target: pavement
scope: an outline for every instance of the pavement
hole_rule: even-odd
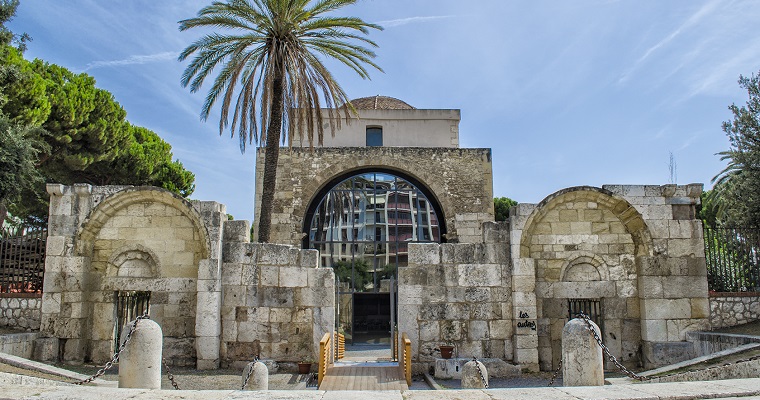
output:
[[[509,400],[545,399],[567,400],[588,399],[653,400],[728,399],[760,399],[760,378],[693,382],[620,384],[590,387],[513,388],[509,389],[455,390],[357,391],[277,390],[253,392],[234,390],[169,390],[123,389],[90,386],[82,387],[44,379],[4,373],[0,373],[0,399],[72,399],[93,400],[106,398],[110,400],[133,399],[176,399],[197,400],[260,399],[284,400],[288,399],[323,400],[371,399],[376,400]]]

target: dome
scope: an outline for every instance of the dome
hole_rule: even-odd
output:
[[[376,95],[378,96],[365,97],[352,100],[349,102],[358,110],[411,110],[416,108],[398,99],[391,97]]]

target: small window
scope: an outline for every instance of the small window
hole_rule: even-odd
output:
[[[366,146],[383,146],[383,142],[382,127],[366,127]]]

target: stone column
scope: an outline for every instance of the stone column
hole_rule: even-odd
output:
[[[589,330],[589,323],[596,332],[597,336],[601,335],[598,326],[591,321],[586,322],[578,317],[566,323],[562,333],[562,360],[563,382],[564,386],[604,386],[604,378],[602,350],[594,337]]]
[[[161,389],[161,378],[162,342],[163,336],[161,328],[157,323],[149,319],[139,319],[130,339],[119,358],[119,375],[118,388],[127,388]],[[122,343],[129,331],[129,330],[123,333],[121,341]],[[130,322],[130,329],[134,322]]]

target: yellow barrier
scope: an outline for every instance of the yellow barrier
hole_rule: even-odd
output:
[[[399,360],[399,367],[400,367],[408,385],[411,386],[412,382],[411,372],[412,363],[412,359],[411,342],[406,333],[404,332],[402,335],[402,339],[401,350],[402,356]]]
[[[323,379],[326,374],[328,365],[330,361],[330,343],[331,337],[330,333],[325,333],[319,344],[319,354],[318,377],[318,386],[321,385]]]
[[[336,332],[335,335],[335,340],[336,350],[335,359],[340,359],[344,358],[345,354],[345,337],[343,334]]]

